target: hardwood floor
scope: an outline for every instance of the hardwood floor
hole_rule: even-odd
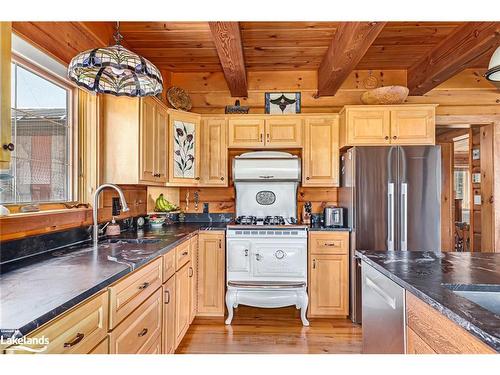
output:
[[[345,354],[361,352],[361,326],[354,324],[349,319],[310,319],[310,327],[303,327],[300,320],[298,311],[294,307],[278,309],[263,309],[240,306],[235,312],[235,316],[231,325],[225,326],[223,318],[196,318],[175,353],[193,354],[198,353],[227,354],[231,353],[294,354],[319,353]]]

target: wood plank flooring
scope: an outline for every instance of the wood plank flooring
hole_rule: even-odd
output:
[[[177,349],[175,353],[193,354],[204,353],[217,354],[236,353],[247,354],[251,353],[290,354],[325,353],[338,354],[361,353],[361,326],[354,324],[349,319],[310,319],[310,327],[303,327],[300,320],[298,311],[294,307],[278,309],[263,309],[241,306],[235,312],[235,316],[231,325],[225,326],[223,318],[207,318],[197,317],[191,326]]]

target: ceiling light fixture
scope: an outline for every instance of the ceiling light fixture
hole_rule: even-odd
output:
[[[161,73],[149,60],[125,48],[120,44],[123,38],[119,30],[119,22],[117,22],[114,35],[115,45],[107,47],[94,49],[82,52],[73,58],[68,68],[68,77],[79,86],[84,87],[91,91],[119,96],[139,97],[154,96],[162,92],[163,84]]]
[[[498,47],[491,57],[489,64],[488,69],[484,75],[487,80],[489,81],[498,88],[500,89],[500,47]]]

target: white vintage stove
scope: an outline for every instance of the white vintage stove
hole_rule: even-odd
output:
[[[238,216],[234,224],[228,226],[226,235],[227,241],[226,252],[227,281],[226,304],[229,313],[225,324],[230,324],[233,317],[233,309],[240,304],[258,307],[273,308],[295,305],[301,312],[302,325],[310,325],[305,316],[308,307],[307,286],[307,227],[297,225],[296,214],[296,196],[298,184],[300,180],[300,159],[290,154],[281,152],[261,152],[245,153],[234,159],[233,170],[236,193],[236,212]]]

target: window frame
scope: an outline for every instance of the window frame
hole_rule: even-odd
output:
[[[67,119],[69,136],[68,134],[69,146],[68,154],[69,158],[68,195],[68,200],[62,201],[48,201],[5,203],[4,206],[8,207],[11,213],[20,213],[21,207],[32,204],[39,205],[40,211],[55,210],[65,208],[67,204],[74,204],[79,202],[78,179],[79,167],[78,169],[79,152],[78,143],[79,139],[78,118],[78,88],[68,80],[63,79],[46,68],[40,65],[26,59],[12,51],[11,62],[18,65],[31,72],[68,91],[67,102],[68,114]]]

